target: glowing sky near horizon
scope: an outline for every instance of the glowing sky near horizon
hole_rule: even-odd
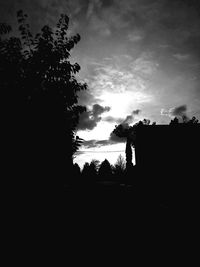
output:
[[[105,142],[94,146],[95,141],[108,140],[115,125],[122,121],[135,110],[140,110],[134,117],[132,123],[144,118],[163,124],[168,123],[171,119],[169,111],[173,108],[186,105],[188,117],[196,116],[200,120],[200,14],[199,1],[195,0],[125,0],[121,1],[113,0],[39,0],[32,1],[18,0],[8,0],[0,3],[2,21],[7,21],[15,25],[16,20],[15,16],[17,9],[22,9],[29,14],[30,23],[35,31],[45,24],[55,25],[60,13],[67,13],[70,17],[70,34],[79,33],[81,36],[81,40],[71,53],[72,61],[80,63],[81,70],[77,78],[88,83],[88,90],[79,94],[79,103],[87,106],[88,111],[92,112],[93,106],[97,104],[106,109],[96,117],[97,121],[92,123],[88,122],[92,117],[92,113],[85,120],[77,134],[89,143],[81,148],[82,152],[78,153],[75,160],[82,166],[85,160],[90,162],[93,158],[101,160],[107,157],[113,164],[119,154],[124,155],[125,143],[110,144]],[[105,153],[105,151],[121,151],[112,153]]]

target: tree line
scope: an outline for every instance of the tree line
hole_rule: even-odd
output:
[[[73,173],[72,177],[71,184],[80,185],[87,185],[85,186],[95,185],[95,183],[104,182],[112,182],[123,183],[127,182],[127,178],[128,174],[126,167],[126,163],[124,157],[120,154],[117,159],[116,163],[113,166],[106,158],[105,160],[101,162],[97,160],[93,159],[89,164],[89,162],[85,162],[81,171],[80,166],[76,163],[74,164]],[[65,181],[69,183],[69,180]]]

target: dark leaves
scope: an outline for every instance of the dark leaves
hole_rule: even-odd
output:
[[[0,34],[6,34],[10,32],[12,30],[11,26],[6,23],[0,23]]]
[[[33,38],[27,19],[27,15],[21,10],[17,12],[17,17],[19,26],[20,38],[10,38],[0,42],[0,60],[1,88],[6,91],[10,91],[11,95],[16,95],[20,100],[16,102],[21,106],[20,101],[32,110],[37,110],[40,105],[40,114],[38,114],[38,120],[43,116],[48,122],[50,127],[53,116],[58,116],[54,120],[56,127],[51,126],[56,129],[62,125],[56,125],[57,121],[61,121],[60,117],[64,116],[65,124],[65,131],[61,134],[65,135],[65,141],[67,145],[67,157],[72,159],[73,153],[75,153],[81,144],[82,140],[75,136],[76,128],[80,114],[85,111],[85,107],[77,105],[78,101],[77,92],[83,90],[87,89],[87,85],[83,83],[79,83],[76,79],[74,75],[80,71],[79,63],[71,64],[69,60],[70,53],[69,52],[80,40],[80,34],[68,38],[67,33],[69,22],[69,16],[62,14],[55,30],[46,25]],[[6,24],[0,24],[0,33],[7,33],[11,28]],[[33,111],[31,117],[34,118],[35,115]],[[52,116],[52,107],[55,112]],[[27,121],[31,120],[27,115]]]

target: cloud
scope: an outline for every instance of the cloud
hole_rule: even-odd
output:
[[[122,29],[129,26],[129,22],[125,19],[124,18],[124,8],[120,8],[118,4],[114,1],[110,1],[90,0],[87,8],[86,17],[89,23],[89,28],[98,35],[103,36],[105,37],[110,36],[113,31],[117,32],[120,29]]]
[[[186,105],[183,105],[170,109],[170,114],[173,116],[182,116],[186,114],[187,110],[187,106]]]
[[[119,143],[125,143],[126,141],[126,137],[119,137],[114,133],[112,132],[110,135],[110,139],[109,137],[110,142]]]
[[[93,148],[105,146],[112,145],[118,143],[124,143],[126,141],[125,138],[120,138],[116,136],[113,135],[113,136],[108,139],[102,140],[93,140],[95,139],[84,141],[82,145],[85,146],[83,147],[87,149],[89,148]]]
[[[133,110],[131,114],[126,117],[119,125],[115,126],[115,128],[111,133],[109,139],[112,142],[118,143],[122,143],[126,142],[126,140],[127,130],[130,129],[131,126],[129,125],[135,120],[135,116],[139,115],[141,112],[140,108],[135,110]],[[121,136],[116,135],[116,129]]]
[[[111,116],[107,116],[103,118],[102,119],[102,120],[110,123],[125,124],[131,124],[134,120],[136,115],[140,115],[138,114],[142,111],[140,109],[136,109],[135,111],[134,109],[130,115],[126,115],[128,116],[124,119],[124,118],[115,117]]]
[[[84,155],[85,153],[86,152],[80,150],[75,152],[75,157],[80,155]]]
[[[186,105],[182,105],[177,107],[171,108],[169,110],[163,109],[161,109],[161,115],[168,116],[172,118],[175,117],[181,117],[186,116],[187,118],[186,112],[187,114],[187,107]]]
[[[138,109],[133,111],[132,112],[132,113],[126,117],[124,121],[123,120],[121,124],[124,125],[128,125],[132,123],[133,123],[134,119],[135,121],[135,116],[138,115],[140,115],[138,114],[142,111]]]
[[[122,122],[123,126],[125,123],[125,125],[128,124],[128,125],[132,123],[134,119],[135,118],[131,115],[128,115],[124,121]]]
[[[169,116],[169,110],[163,109],[162,108],[160,114],[163,116]]]
[[[154,101],[152,93],[148,89],[148,80],[151,79],[152,73],[144,76],[141,70],[141,66],[139,66],[137,70],[133,70],[132,62],[136,68],[137,64],[130,55],[123,54],[121,55],[113,56],[109,58],[106,57],[97,61],[91,59],[86,62],[87,63],[83,62],[85,66],[84,73],[87,78],[83,79],[88,85],[88,90],[78,93],[80,96],[80,104],[85,105],[90,105],[94,103],[98,103],[103,104],[108,106],[112,105],[112,114],[107,114],[117,117],[116,123],[120,123],[121,117],[123,120],[124,113],[129,112],[131,108],[131,104],[135,106],[135,105]],[[120,114],[119,105],[122,111],[122,114]],[[111,122],[112,118],[107,118]],[[113,100],[109,103],[111,98]],[[96,100],[94,100],[94,95]]]
[[[93,117],[95,118],[102,114],[102,113],[110,111],[110,107],[103,107],[100,105],[99,104],[95,104],[94,106],[93,104]]]
[[[126,27],[130,26],[129,22],[124,19],[123,14],[123,10],[124,9],[120,10],[119,9],[116,5],[112,5],[112,6],[105,8],[104,7],[101,11],[101,14],[102,20],[106,22],[108,26],[116,32],[122,29],[128,28]]]
[[[88,7],[86,15],[87,19],[89,19],[93,13],[95,6],[95,2],[91,0],[88,5]]]
[[[55,27],[61,14],[67,14],[70,18],[70,23],[69,21],[70,26],[68,35],[70,31],[72,34],[76,33],[78,26],[78,20],[75,19],[75,16],[78,16],[82,10],[83,7],[82,0],[36,0],[32,1],[22,0],[8,0],[6,1],[0,1],[0,16],[2,21],[9,22],[13,27],[14,31],[16,31],[18,27],[16,21],[16,17],[17,11],[22,9],[28,16],[27,22],[31,24],[30,25],[31,31],[34,33],[38,32],[44,25],[48,25],[51,27]]]
[[[102,118],[102,120],[110,123],[115,123],[119,124],[124,120],[121,118],[119,118],[111,116],[107,116],[107,117]]]
[[[136,32],[129,33],[128,36],[127,35],[129,41],[135,43],[140,41],[144,39],[144,37],[142,33],[138,31],[134,31]]]
[[[139,115],[140,112],[141,114],[141,110],[139,109],[137,109],[133,111],[132,114],[135,115]]]
[[[94,94],[92,94],[91,90],[88,88],[87,90],[81,91],[80,91],[77,93],[78,97],[78,101],[79,105],[89,106],[94,104],[95,103],[99,102],[98,98],[95,97]]]
[[[107,118],[107,122],[120,123],[131,110],[131,104],[135,107],[140,107],[145,111],[147,108],[150,115],[156,114],[155,110],[149,109],[155,104],[158,110],[170,103],[173,108],[181,98],[182,103],[189,103],[191,108],[195,105],[199,106],[199,103],[195,104],[199,97],[199,65],[200,51],[199,47],[200,35],[200,18],[198,14],[200,0],[126,0],[122,1],[114,0],[101,0],[96,1],[88,0],[36,0],[32,1],[22,0],[0,1],[1,20],[7,19],[12,20],[16,25],[16,9],[21,8],[28,13],[31,28],[35,30],[47,23],[54,27],[60,13],[69,13],[71,22],[77,23],[76,30],[82,37],[81,41],[73,51],[72,57],[76,55],[81,68],[80,74],[84,77],[88,74],[89,78],[89,89],[80,93],[80,104],[90,106],[96,103],[107,106],[111,105],[108,101],[112,100],[112,111]],[[88,58],[98,62],[100,66],[94,65],[89,69],[85,71]],[[102,97],[105,92],[110,92],[119,96],[117,100],[106,96]],[[122,54],[128,54],[129,59],[122,58]],[[189,76],[198,77],[191,82]],[[164,110],[163,114],[169,114],[169,110]],[[110,56],[110,61],[102,59]],[[121,99],[125,94],[128,99]],[[120,111],[115,113],[114,107]],[[101,38],[106,36],[111,38]],[[102,102],[96,100],[100,98]],[[141,101],[146,102],[141,105]]]
[[[127,56],[121,55],[123,56],[118,56],[112,57],[112,60],[101,60],[99,65],[93,66],[92,75],[90,76],[88,86],[94,90],[96,95],[102,95],[103,92],[122,93],[129,91],[139,93],[143,93],[147,86],[147,82],[145,79],[150,77],[155,69],[155,64],[148,61],[142,63],[141,61],[133,60],[131,56]],[[144,72],[147,75],[144,78]]]
[[[191,57],[190,56],[189,54],[180,54],[178,53],[173,55],[175,59],[176,58],[178,60],[183,61],[187,60]]]
[[[82,113],[79,118],[79,123],[77,129],[80,130],[92,130],[97,126],[98,122],[100,122],[102,118],[101,119],[101,114],[105,113],[103,112],[108,112],[110,109],[110,107],[102,107],[102,106],[98,104],[94,104],[92,107],[92,109],[88,111]]]
[[[105,37],[107,37],[111,35],[111,32],[110,27],[107,22],[101,19],[98,15],[94,14],[92,14],[90,20],[89,26],[90,30],[95,31],[93,32],[98,33],[98,35]]]
[[[136,60],[131,63],[131,68],[134,73],[143,78],[152,76],[157,70],[159,65],[158,62],[157,62],[153,59],[153,55],[150,54],[152,53],[143,52]]]
[[[91,139],[93,140],[89,140],[83,141],[82,145],[86,148],[91,148],[96,147],[96,141],[98,140]]]
[[[96,143],[97,146],[102,146],[111,145],[112,143],[108,140],[100,140],[96,141]]]

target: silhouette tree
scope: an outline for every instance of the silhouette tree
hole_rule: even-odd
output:
[[[132,131],[132,127],[131,127],[127,124],[121,124],[117,126],[115,126],[115,130],[114,128],[113,133],[117,136],[121,138],[126,138],[126,147],[125,151],[126,155],[126,168],[129,169],[132,165],[132,154],[131,141]]]
[[[77,92],[87,89],[87,85],[76,81],[75,75],[80,69],[79,63],[71,64],[69,60],[70,52],[80,40],[80,34],[70,37],[68,34],[69,19],[67,15],[62,14],[54,30],[48,26],[44,26],[39,33],[34,36],[30,31],[29,25],[27,22],[27,15],[20,11],[17,14],[19,26],[20,37],[13,37],[0,39],[0,85],[3,92],[7,92],[10,106],[12,110],[12,115],[13,129],[19,129],[13,133],[15,145],[20,144],[20,148],[12,148],[11,154],[15,151],[21,151],[21,157],[19,167],[23,161],[23,172],[25,176],[45,177],[55,171],[57,178],[62,174],[64,163],[70,174],[70,168],[73,168],[73,155],[80,145],[81,140],[76,134],[76,126],[78,122],[79,114],[86,109],[78,104],[78,99]],[[6,24],[0,24],[0,33],[10,32],[11,28]],[[19,157],[19,153],[15,158]]]
[[[91,175],[92,174],[94,176],[96,176],[98,172],[99,166],[99,161],[97,160],[92,160],[90,164]]]
[[[88,162],[85,162],[85,163],[82,170],[82,175],[83,177],[87,177],[89,174],[89,170],[90,166]]]
[[[175,117],[175,118],[171,120],[169,124],[172,125],[176,125],[181,123],[191,125],[195,124],[199,124],[199,123],[198,119],[194,116],[190,119],[185,115],[184,115],[179,118]]]
[[[119,172],[123,172],[125,170],[126,166],[125,160],[123,156],[120,154],[118,157],[116,162],[114,166],[115,169],[121,171]]]
[[[72,166],[74,166],[74,175],[78,177],[79,175],[80,177],[81,171],[79,165],[76,163]]]
[[[97,179],[99,165],[99,161],[97,160],[92,160],[90,163],[90,164],[86,162],[84,165],[82,172],[83,184],[84,182],[87,186],[91,186],[94,185]]]
[[[136,128],[141,126],[144,125],[150,125],[151,121],[148,119],[143,119],[143,121],[140,121],[135,124],[132,126],[131,126],[127,124],[122,124],[115,126],[115,128],[112,133],[121,138],[126,138],[126,147],[125,151],[126,155],[126,168],[129,173],[130,169],[131,171],[133,166],[132,159],[132,146],[134,146],[134,142],[136,137]],[[157,122],[153,122],[152,125],[155,125],[156,123]]]
[[[90,174],[92,178],[91,178],[93,183],[96,181],[98,181],[98,172],[100,165],[100,164],[99,160],[97,160],[93,159],[90,164]]]
[[[98,174],[102,182],[102,180],[104,181],[111,180],[112,176],[112,169],[110,164],[108,160],[106,158],[101,164],[99,168]]]
[[[178,118],[176,117],[170,121],[170,125],[177,125],[179,122]]]
[[[76,162],[74,165],[74,171],[75,175],[80,175],[80,168],[78,164]]]
[[[194,116],[186,123],[189,124],[199,124],[199,120]]]
[[[81,174],[81,185],[83,186],[87,186],[87,187],[91,185],[91,171],[90,164],[87,162],[86,162],[83,167]]]
[[[120,181],[121,181],[125,173],[126,165],[125,159],[123,158],[121,154],[120,154],[118,158],[117,159],[116,163],[114,164],[113,171],[115,178],[115,180]]]
[[[132,160],[132,146],[131,148],[132,141],[130,135],[131,134],[128,134],[127,139],[125,152],[126,154],[126,164],[127,162],[126,167],[127,170],[131,169],[132,165],[133,167]]]

